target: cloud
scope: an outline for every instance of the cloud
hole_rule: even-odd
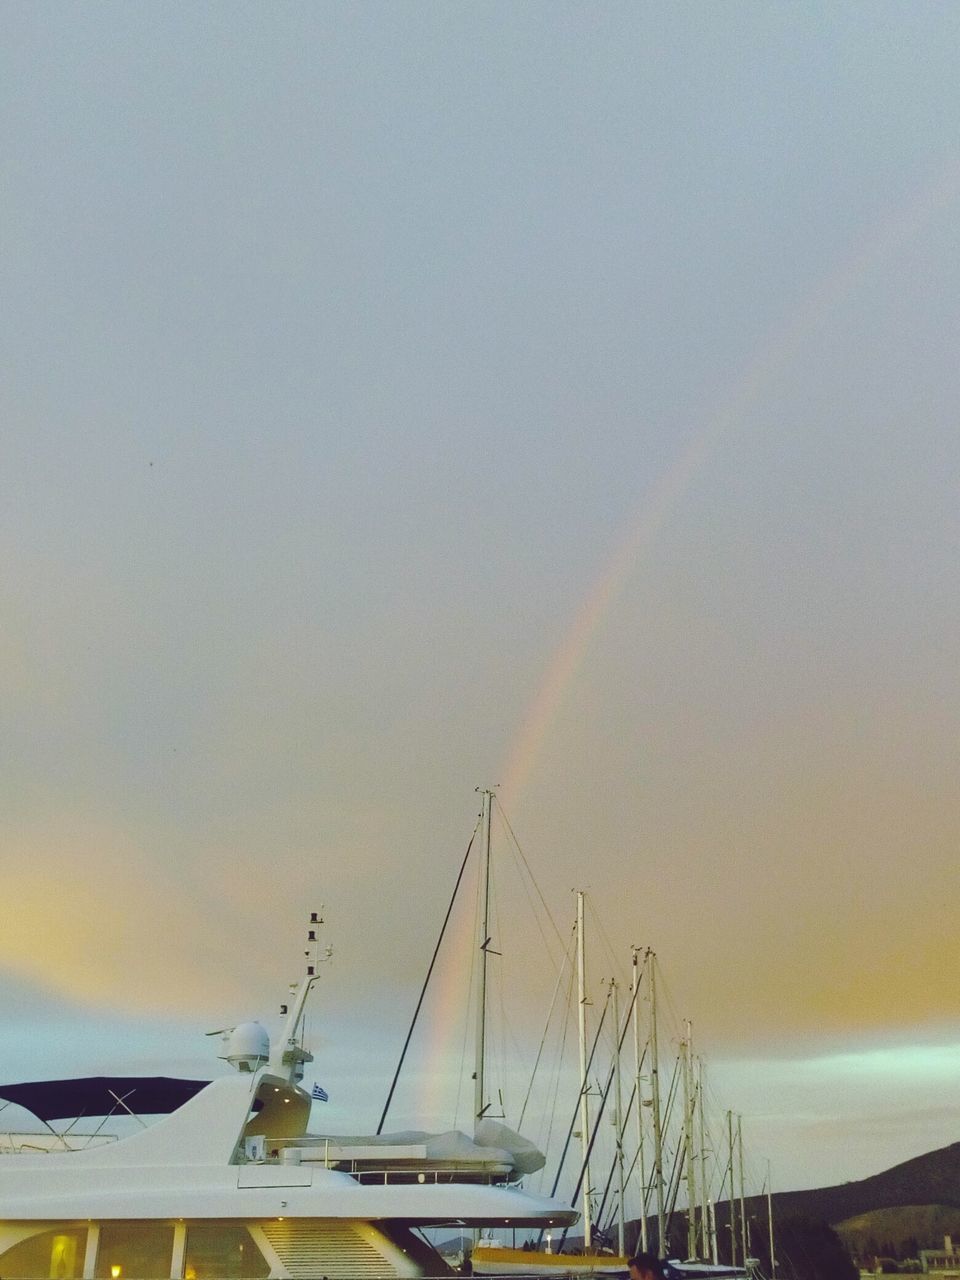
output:
[[[6,890],[17,909],[9,911],[0,940],[0,963],[21,982],[54,991],[55,995],[87,1006],[156,1012],[199,1006],[230,989],[217,968],[209,964],[211,948],[202,907],[191,894],[178,891],[177,869],[166,872],[126,828],[94,819],[81,810],[24,827],[5,829],[4,840]],[[225,937],[218,944],[226,951]]]

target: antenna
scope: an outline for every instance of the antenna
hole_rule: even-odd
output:
[[[319,928],[324,923],[321,906],[320,911],[311,911],[306,941],[308,945],[303,954],[306,960],[304,977],[292,990],[292,1002],[281,1005],[280,1012],[287,1017],[277,1048],[271,1056],[270,1067],[279,1073],[287,1074],[292,1084],[302,1079],[304,1064],[313,1060],[313,1056],[298,1043],[298,1034],[302,1025],[306,1000],[310,990],[318,978],[319,965],[329,960],[333,954],[332,946],[321,947],[319,940]]]
[[[315,978],[318,974],[319,965],[330,960],[333,954],[333,949],[332,945],[321,946],[319,938],[320,928],[325,924],[322,905],[319,911],[311,911],[306,937],[307,947],[304,952],[306,962],[306,977]]]

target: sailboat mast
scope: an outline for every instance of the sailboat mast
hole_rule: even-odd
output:
[[[699,1116],[698,1135],[700,1178],[701,1228],[701,1256],[705,1259],[712,1257],[713,1251],[711,1237],[711,1228],[708,1201],[707,1174],[707,1156],[705,1136],[705,1107],[703,1058],[698,1060],[698,1073],[697,1096]]]
[[[687,1258],[694,1261],[697,1256],[696,1188],[693,1135],[693,1101],[691,1055],[692,1026],[689,1019],[686,1023],[686,1036],[681,1043],[684,1114],[684,1148],[687,1195]]]
[[[647,1206],[647,1195],[644,1152],[643,1107],[641,1083],[641,1056],[639,1010],[639,990],[640,972],[638,960],[638,949],[635,945],[632,949],[632,984],[634,1055],[636,1084],[635,1089],[637,1125],[638,1171],[640,1190],[640,1227],[641,1251],[648,1252]]]
[[[776,1261],[774,1249],[774,1235],[772,1201],[772,1187],[769,1160],[767,1166],[767,1204],[768,1226],[769,1247],[771,1274],[771,1280],[776,1280]]]
[[[616,1152],[618,1179],[618,1253],[620,1257],[625,1256],[624,1178],[623,1122],[622,1115],[622,1099],[620,1051],[619,991],[616,979],[611,979],[613,997],[614,1019],[617,1038],[615,1064],[615,1116]]]
[[[735,1267],[737,1263],[737,1248],[736,1227],[734,1213],[734,1199],[735,1195],[734,1176],[734,1151],[733,1128],[733,1112],[728,1109],[727,1114],[728,1144],[728,1213],[730,1240],[730,1257],[731,1265]]]
[[[660,1257],[667,1257],[667,1243],[665,1239],[665,1218],[661,1103],[660,1096],[655,973],[656,969],[656,955],[648,949],[651,1022],[650,1044],[651,1048],[651,1084],[654,1139],[654,1166],[658,1231],[658,1253]]]
[[[481,868],[480,905],[480,954],[478,970],[474,1079],[475,1083],[474,1106],[475,1125],[480,1122],[486,1109],[484,1080],[487,968],[489,933],[490,867],[491,841],[492,792],[488,789],[483,791],[483,856]]]
[[[578,982],[578,1026],[580,1081],[580,1122],[583,1159],[583,1177],[582,1186],[583,1210],[584,1251],[588,1251],[592,1244],[591,1217],[591,1194],[589,1160],[590,1136],[586,1055],[586,1001],[584,923],[584,892],[577,889],[577,960]]]
[[[741,1236],[744,1266],[749,1255],[748,1225],[745,1210],[742,1120],[742,1116],[738,1115],[737,1122],[737,1134],[739,1161],[739,1193]]]

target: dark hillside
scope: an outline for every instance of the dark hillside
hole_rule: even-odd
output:
[[[883,1172],[859,1181],[813,1190],[779,1193],[773,1196],[774,1218],[804,1217],[817,1219],[833,1224],[880,1209],[908,1206],[936,1205],[960,1208],[960,1141],[946,1147],[912,1159]],[[765,1217],[765,1207],[757,1196],[751,1199],[749,1213]]]
[[[960,1209],[946,1206],[926,1205],[879,1209],[847,1219],[835,1225],[835,1229],[851,1254],[863,1264],[870,1267],[877,1256],[899,1259],[916,1259],[922,1248],[941,1248],[946,1235],[960,1242]]]
[[[778,1193],[773,1196],[773,1214],[776,1234],[777,1224],[822,1223],[835,1227],[848,1247],[861,1259],[874,1253],[914,1257],[919,1249],[941,1247],[945,1233],[954,1234],[954,1213],[960,1218],[960,1141],[862,1180],[818,1189]],[[754,1252],[762,1253],[767,1220],[766,1198],[748,1196],[746,1205]],[[721,1253],[729,1236],[728,1202],[716,1205]]]
[[[775,1236],[794,1235],[798,1259],[815,1246],[828,1253],[834,1241],[816,1236],[821,1223],[837,1229],[838,1236],[858,1255],[881,1252],[913,1256],[918,1249],[942,1247],[944,1233],[960,1239],[960,1141],[862,1180],[819,1189],[777,1193],[772,1197]],[[765,1197],[746,1198],[752,1251],[762,1259],[766,1252],[767,1206]],[[725,1200],[715,1205],[721,1260],[729,1260],[729,1204]],[[681,1210],[673,1218],[669,1256],[682,1256],[685,1245],[685,1219]],[[630,1247],[639,1247],[637,1222],[628,1223],[627,1237]],[[820,1272],[834,1276],[843,1259],[819,1265]],[[651,1240],[655,1239],[655,1219],[647,1219]],[[799,1264],[792,1269],[798,1278],[802,1269]]]

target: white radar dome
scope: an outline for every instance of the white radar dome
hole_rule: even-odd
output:
[[[240,1072],[253,1072],[266,1064],[269,1058],[270,1046],[268,1033],[258,1021],[238,1025],[224,1036],[226,1052],[222,1056]]]

